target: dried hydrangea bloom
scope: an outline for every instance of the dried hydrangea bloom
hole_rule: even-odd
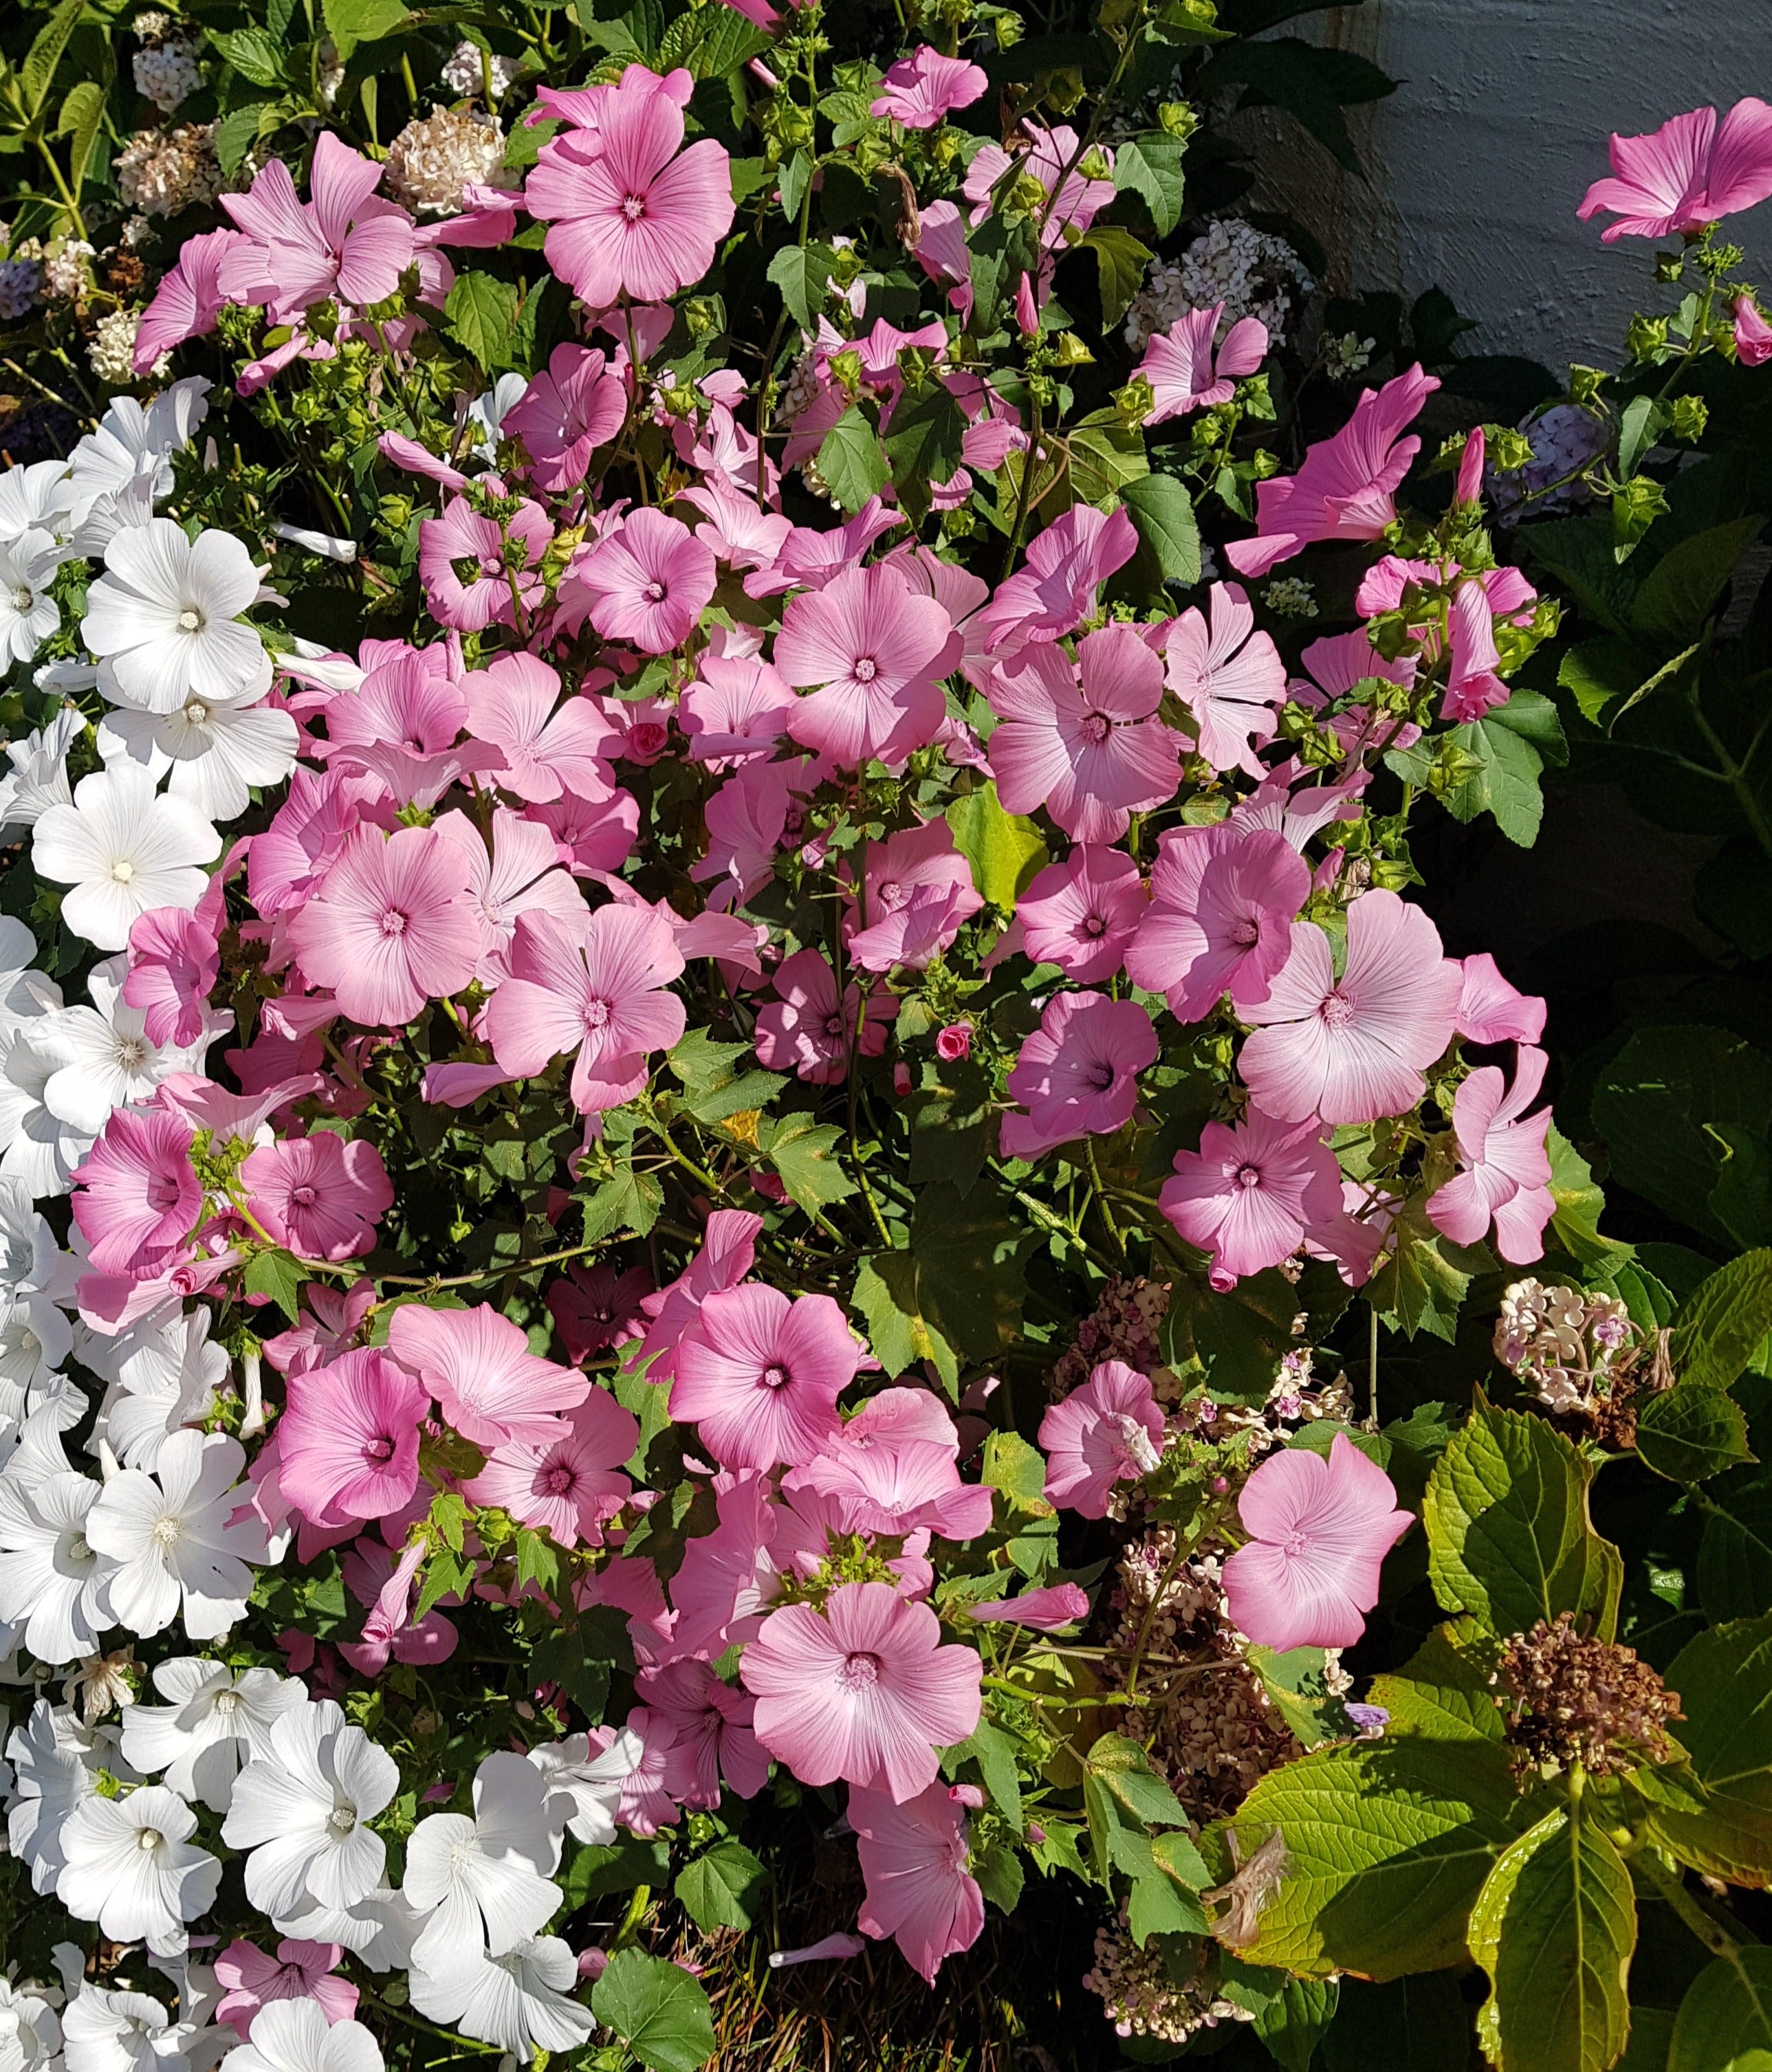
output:
[[[1494,1701],[1507,1716],[1507,1734],[1519,1771],[1564,1770],[1577,1764],[1591,1777],[1622,1774],[1642,1763],[1669,1762],[1676,1753],[1665,1723],[1684,1716],[1678,1693],[1668,1692],[1659,1675],[1628,1647],[1583,1636],[1576,1630],[1573,1614],[1564,1610],[1553,1623],[1540,1619],[1528,1633],[1516,1634],[1506,1643],[1492,1680],[1500,1686]]]
[[[384,167],[389,192],[402,205],[417,215],[448,216],[462,212],[465,187],[491,185],[504,160],[507,139],[495,117],[474,111],[458,112],[434,105],[428,117],[409,122],[390,142]]]

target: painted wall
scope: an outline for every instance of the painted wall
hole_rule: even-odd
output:
[[[1348,176],[1312,142],[1268,115],[1250,117],[1309,179],[1297,185],[1318,196],[1311,226],[1330,253],[1330,286],[1393,289],[1409,298],[1437,282],[1481,327],[1466,349],[1523,352],[1558,368],[1566,361],[1608,358],[1646,281],[1648,246],[1638,240],[1608,248],[1573,212],[1590,181],[1605,173],[1607,134],[1651,130],[1668,116],[1709,102],[1723,109],[1745,93],[1772,99],[1772,0],[1371,0],[1285,27],[1366,56],[1403,83],[1388,100],[1350,113],[1369,182]],[[1739,220],[1753,277],[1772,291],[1772,203]]]

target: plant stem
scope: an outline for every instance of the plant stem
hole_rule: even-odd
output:
[[[1733,1935],[1687,1889],[1680,1876],[1668,1869],[1652,1849],[1646,1849],[1633,1858],[1634,1866],[1641,1869],[1659,1895],[1701,1943],[1715,1955],[1733,1961],[1743,1947],[1741,1938]]]

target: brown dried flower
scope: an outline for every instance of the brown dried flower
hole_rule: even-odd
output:
[[[1667,1691],[1660,1676],[1628,1647],[1584,1637],[1576,1631],[1573,1614],[1564,1611],[1553,1623],[1540,1619],[1529,1633],[1516,1634],[1505,1644],[1494,1679],[1504,1688],[1495,1701],[1507,1716],[1507,1737],[1515,1750],[1517,1770],[1579,1766],[1593,1777],[1618,1774],[1643,1762],[1669,1760],[1675,1750],[1664,1723],[1683,1716],[1678,1695]]]

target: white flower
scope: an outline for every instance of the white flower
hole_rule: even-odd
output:
[[[501,1954],[539,1932],[559,1907],[563,1895],[548,1875],[559,1862],[560,1840],[547,1816],[547,1789],[538,1770],[522,1757],[502,1749],[489,1755],[479,1766],[473,1785],[475,1816],[438,1813],[421,1822],[408,1841],[404,1890],[417,1912],[430,1914],[413,1947],[414,1967],[446,1977],[486,1949]]]
[[[170,795],[189,800],[204,816],[217,821],[232,820],[251,804],[251,787],[279,784],[294,767],[300,735],[291,714],[272,706],[208,702],[194,694],[170,714],[120,709],[108,715],[98,728],[98,746],[107,763],[122,756],[145,767],[157,780],[171,771]]]
[[[314,1907],[298,1915],[280,1918],[276,1923],[280,1933],[302,1941],[336,1943],[351,1951],[368,1968],[379,1971],[407,1968],[419,1923],[401,1893],[381,1885],[347,1908]]]
[[[219,1859],[190,1843],[196,1817],[182,1799],[162,1786],[150,1785],[120,1799],[89,1796],[71,1814],[62,1835],[64,1864],[57,1881],[56,1896],[76,1918],[97,1922],[104,1935],[119,1942],[143,1939],[158,1945],[173,1941],[214,1901],[222,1873]]]
[[[261,572],[241,541],[217,530],[201,532],[194,544],[171,519],[154,519],[146,525],[121,529],[105,550],[105,571],[89,588],[81,633],[88,649],[101,660],[101,688],[116,702],[150,712],[171,713],[194,696],[208,703],[252,702],[269,689],[273,666],[259,633],[237,618],[258,596]]]
[[[637,1734],[623,1727],[607,1749],[593,1756],[586,1734],[575,1734],[560,1742],[530,1749],[528,1760],[540,1770],[549,1791],[547,1810],[550,1822],[587,1844],[605,1847],[615,1838],[615,1817],[624,1782],[638,1769],[644,1754],[643,1745]]]
[[[208,412],[207,394],[212,384],[205,377],[188,377],[174,384],[146,405],[128,395],[113,397],[97,429],[78,441],[69,460],[73,522],[77,527],[96,499],[124,490],[140,472],[149,474],[154,499],[167,497],[175,486],[171,455],[188,446]]]
[[[130,1763],[145,1773],[164,1771],[164,1782],[185,1797],[197,1798],[218,1814],[228,1811],[240,1766],[250,1758],[273,1760],[271,1733],[278,1719],[306,1703],[303,1686],[265,1667],[250,1667],[235,1674],[224,1663],[186,1656],[162,1661],[153,1671],[154,1688],[171,1703],[163,1706],[137,1704],[123,1720],[123,1749]]]
[[[0,1976],[0,2072],[37,2072],[61,2049],[62,2029],[50,1990],[28,1981],[17,1984]]]
[[[13,544],[31,531],[39,531],[58,536],[66,530],[74,491],[68,462],[52,459],[12,468],[0,475],[0,543]]]
[[[230,2053],[228,2062],[234,2072],[383,2072],[384,2060],[372,2032],[352,2018],[329,2025],[325,2012],[310,1998],[292,1998],[271,2001],[253,2016],[248,2044]]]
[[[28,1864],[35,1891],[43,1894],[52,1889],[64,1863],[60,1844],[64,1824],[75,1809],[97,1790],[96,1772],[101,1769],[131,1778],[133,1773],[121,1756],[114,1728],[84,1726],[71,1708],[39,1699],[24,1726],[12,1731],[6,1751],[14,1769],[14,1794],[7,1814],[7,1836],[11,1853]]]
[[[23,1290],[9,1300],[0,1297],[0,1415],[20,1422],[35,1405],[30,1399],[57,1372],[72,1347],[72,1328],[65,1315],[47,1294]]]
[[[62,2017],[67,2072],[185,2072],[187,2062],[185,2054],[194,2033],[190,2024],[171,2024],[162,2004],[148,1996],[126,1991],[107,1992],[86,1985],[68,2002]]]
[[[12,767],[0,775],[0,839],[15,839],[17,831],[31,828],[51,806],[71,803],[72,796],[66,771],[68,752],[84,723],[77,709],[65,705],[47,726],[6,746],[6,755]],[[9,920],[11,927],[23,925]]]
[[[35,1199],[69,1193],[72,1172],[92,1147],[93,1138],[68,1127],[48,1111],[43,1098],[49,1079],[66,1061],[66,1054],[54,1030],[39,1020],[0,1035],[0,1173],[19,1178]]]
[[[140,1637],[160,1632],[182,1610],[185,1632],[193,1641],[216,1638],[243,1617],[253,1582],[248,1560],[266,1559],[265,1527],[252,1515],[230,1523],[241,1501],[234,1486],[245,1464],[245,1449],[229,1435],[185,1429],[171,1433],[162,1446],[156,1478],[138,1470],[124,1469],[106,1483],[87,1521],[90,1544],[120,1564],[107,1585],[108,1603],[116,1621]]]
[[[569,1946],[557,1937],[529,1938],[500,1955],[480,1955],[440,1975],[415,1969],[409,1981],[412,2004],[422,2014],[455,2028],[465,2035],[497,2045],[527,2064],[538,2048],[551,2052],[574,2051],[587,2041],[598,2025],[587,2008],[567,1996],[578,1980],[577,1962]]]
[[[278,523],[271,528],[274,537],[320,557],[344,564],[354,563],[359,556],[358,543],[350,536],[330,535],[316,530]]]
[[[152,522],[155,512],[154,457],[144,456],[138,473],[114,491],[106,491],[85,506],[72,534],[72,543],[75,553],[88,560],[101,560],[119,532],[128,528],[142,529]],[[94,681],[97,682],[100,672],[94,668]]]
[[[490,72],[493,97],[500,98],[512,83],[518,68],[517,60],[497,53],[483,53],[479,46],[465,40],[458,43],[441,70],[441,80],[458,97],[466,98],[483,94],[487,72]]]
[[[8,1293],[61,1291],[65,1278],[62,1256],[47,1220],[36,1211],[31,1194],[20,1180],[0,1175],[0,1289]]]
[[[213,1408],[216,1391],[226,1377],[230,1363],[225,1349],[208,1341],[211,1312],[201,1305],[191,1312],[175,1311],[128,1347],[119,1360],[88,1449],[95,1450],[101,1437],[126,1468],[154,1469],[166,1439],[175,1429],[202,1422]]]
[[[526,394],[528,384],[520,375],[508,373],[500,376],[492,388],[481,393],[469,404],[465,426],[477,447],[482,450],[479,458],[490,458],[498,442],[505,415]]]
[[[186,800],[157,796],[151,776],[139,767],[126,763],[87,776],[77,785],[72,804],[50,808],[35,825],[31,860],[39,875],[73,887],[63,898],[62,917],[76,932],[101,949],[120,952],[127,946],[130,927],[140,914],[162,906],[194,909],[209,882],[199,866],[216,858],[222,844],[212,824]]]
[[[40,1661],[59,1664],[92,1655],[111,1622],[104,1609],[103,1588],[111,1564],[86,1540],[87,1517],[101,1490],[97,1480],[65,1470],[39,1479],[12,1474],[17,1453],[0,1479],[0,1617],[21,1633],[27,1651]]]
[[[130,1006],[121,997],[130,963],[125,953],[101,961],[89,974],[88,986],[93,1005],[63,1008],[51,1024],[68,1060],[49,1079],[43,1098],[51,1113],[76,1129],[97,1135],[117,1108],[147,1100],[161,1081],[173,1073],[199,1074],[209,1044],[229,1026],[228,1017],[206,1012],[204,1032],[192,1045],[156,1046],[146,1035],[144,1010]]]
[[[0,660],[28,661],[60,624],[60,608],[47,588],[64,556],[49,533],[31,529],[14,540],[0,545]]]
[[[350,1910],[378,1887],[385,1866],[385,1845],[367,1824],[386,1807],[400,1786],[397,1765],[329,1700],[285,1713],[272,1725],[269,1755],[249,1761],[237,1780],[223,1836],[228,1846],[251,1850],[245,1871],[247,1897],[280,1924],[314,1907]]]

